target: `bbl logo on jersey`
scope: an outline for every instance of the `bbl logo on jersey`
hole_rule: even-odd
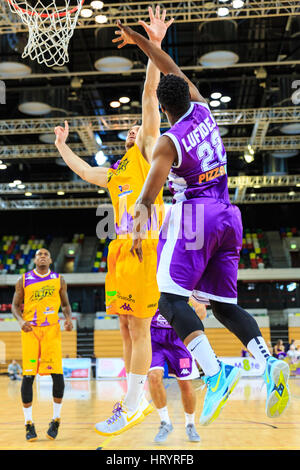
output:
[[[44,287],[36,291],[34,291],[30,299],[30,301],[39,301],[47,297],[51,297],[53,294],[55,290],[56,289],[52,286],[44,286]]]

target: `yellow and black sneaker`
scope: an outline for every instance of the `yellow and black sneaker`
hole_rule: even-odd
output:
[[[54,418],[49,424],[49,428],[47,432],[47,437],[52,440],[53,440],[57,437],[59,425],[60,425],[60,419],[58,418],[54,420]]]
[[[37,435],[36,433],[34,424],[30,421],[29,421],[25,424],[26,434],[26,440],[30,442],[36,441],[37,439]]]

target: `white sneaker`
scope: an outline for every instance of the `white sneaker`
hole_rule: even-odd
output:
[[[140,406],[144,415],[145,416],[146,416],[152,412],[153,410],[154,412],[154,407],[149,403],[144,394],[143,395],[141,399]]]
[[[138,409],[131,413],[124,404],[119,402],[114,405],[113,411],[113,415],[108,419],[104,421],[100,422],[95,425],[95,431],[99,434],[105,436],[118,435],[144,420],[145,416],[144,415],[141,407],[139,405]]]

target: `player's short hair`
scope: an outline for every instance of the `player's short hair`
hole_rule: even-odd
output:
[[[157,90],[157,95],[159,102],[164,109],[172,114],[177,115],[182,112],[186,112],[186,111],[190,105],[190,95],[189,86],[187,82],[182,78],[173,74],[169,74],[162,77],[159,83]]]

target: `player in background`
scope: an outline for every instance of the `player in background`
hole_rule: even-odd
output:
[[[215,317],[226,327],[235,334],[265,369],[264,377],[267,388],[266,413],[270,417],[279,417],[289,403],[289,368],[287,364],[272,357],[269,352],[255,319],[237,304],[237,274],[243,231],[240,211],[237,206],[231,205],[228,190],[226,152],[216,123],[208,105],[195,86],[183,73],[171,57],[146,38],[118,22],[120,30],[136,43],[164,74],[157,89],[157,94],[162,111],[167,115],[171,128],[159,138],[153,153],[151,168],[140,196],[137,201],[132,251],[142,256],[142,228],[150,215],[152,203],[169,175],[173,204],[164,221],[158,246],[158,271],[157,276],[160,293],[159,309],[178,334],[206,375],[207,391],[200,423],[209,424],[217,417],[236,382],[238,371],[218,361],[204,333],[203,324],[187,303],[191,293],[200,301],[210,302]]]
[[[66,282],[61,275],[49,270],[52,262],[50,253],[47,249],[41,248],[36,252],[34,260],[36,268],[24,274],[17,282],[12,302],[12,313],[21,326],[22,344],[23,376],[21,387],[21,394],[25,419],[26,439],[30,441],[38,440],[32,414],[33,384],[36,374],[43,375],[51,375],[53,383],[53,416],[47,432],[47,437],[52,440],[57,437],[60,420],[60,416],[64,391],[64,381],[62,363],[61,338],[61,330],[58,316],[60,305],[65,318],[64,327],[66,331],[71,331],[73,327],[71,317],[72,313],[68,298]],[[22,304],[25,305],[22,313]]]
[[[59,127],[55,128],[56,138],[56,145],[62,157],[68,166],[83,179],[91,183],[108,188],[114,209],[117,239],[110,242],[108,257],[108,272],[106,278],[106,301],[107,313],[119,315],[128,388],[124,398],[114,406],[112,417],[96,424],[95,429],[100,435],[118,434],[141,422],[151,408],[145,398],[144,388],[151,361],[151,348],[150,325],[158,306],[159,294],[156,277],[158,236],[163,217],[163,208],[162,189],[155,199],[157,209],[147,227],[149,236],[145,242],[143,263],[139,262],[137,256],[133,257],[130,253],[132,237],[134,204],[142,188],[150,168],[152,150],[160,134],[160,115],[156,91],[160,78],[160,71],[148,60],[146,76],[142,99],[142,122],[140,126],[134,126],[129,130],[125,144],[126,152],[113,168],[94,168],[74,154],[65,143],[68,136],[67,122],[65,128]],[[149,8],[150,21],[149,34],[157,46],[161,48],[161,43],[172,20],[165,22],[166,11],[161,14],[158,6],[155,13]],[[113,42],[125,42],[122,34]]]
[[[187,436],[190,442],[200,442],[200,437],[197,432],[195,424],[196,394],[192,382],[193,379],[199,378],[199,370],[193,358],[176,333],[166,320],[159,312],[158,310],[152,320],[151,327],[152,355],[152,361],[148,375],[149,384],[151,397],[158,413],[160,418],[160,425],[159,430],[153,441],[158,444],[165,442],[169,435],[173,430],[173,426],[169,414],[167,403],[167,392],[163,382],[164,368],[165,362],[168,364],[168,376],[175,376],[181,393],[181,399],[185,416],[185,428]],[[200,319],[204,319],[206,315],[206,309],[204,305],[196,302],[192,297],[189,303],[196,312]]]

